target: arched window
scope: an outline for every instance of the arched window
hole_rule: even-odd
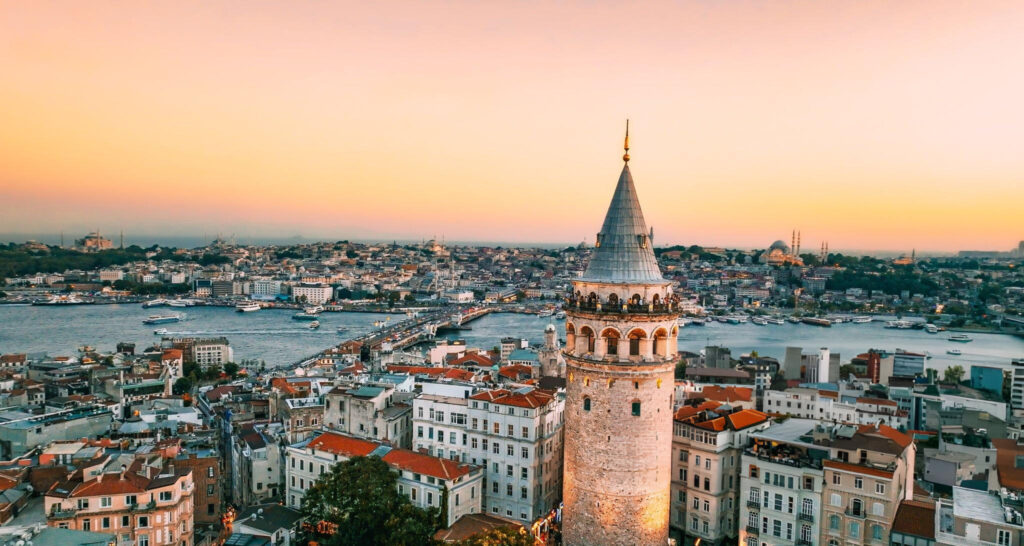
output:
[[[652,298],[652,302],[655,306],[659,305],[660,301],[660,297],[658,294],[654,294]]]
[[[591,409],[591,399],[588,397],[584,397],[583,403],[583,407],[584,411],[590,411]]]
[[[618,306],[619,301],[619,297],[615,294],[614,293],[610,295],[609,294],[608,300],[609,306],[614,308]]]
[[[858,516],[863,515],[863,502],[859,499],[854,499],[852,505],[852,511],[853,515]]]
[[[630,303],[633,305],[640,305],[642,301],[642,297],[638,294],[634,294],[630,299]]]
[[[641,412],[641,402],[637,401],[633,401],[632,403],[631,412],[633,416],[640,416]]]
[[[606,355],[617,356],[618,354],[618,350],[619,332],[612,328],[608,328],[602,332],[602,336],[605,340],[606,344]]]
[[[586,340],[586,352],[593,353],[595,350],[595,335],[593,330],[588,326],[583,326],[580,330],[579,334],[582,338]]]
[[[645,331],[638,329],[634,329],[629,334],[629,352],[630,356],[640,356],[640,341],[646,337]]]
[[[829,528],[832,530],[839,530],[840,526],[840,519],[838,515],[833,514],[829,518]]]
[[[657,356],[666,357],[667,355],[667,332],[664,328],[660,328],[654,332],[652,340],[652,353]]]
[[[575,352],[576,348],[576,339],[575,326],[571,323],[566,322],[566,344],[569,351]]]

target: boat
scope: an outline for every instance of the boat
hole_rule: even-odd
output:
[[[562,320],[566,319],[566,312],[564,311],[558,311],[555,315],[556,320]]]
[[[958,356],[962,355],[962,350],[958,349],[953,348],[955,349],[950,349],[946,351],[948,355]]]
[[[545,317],[550,317],[554,315],[554,310],[550,309],[547,309],[543,310],[538,313],[538,317],[544,318]]]
[[[317,320],[313,320],[309,325],[308,328],[312,330],[314,330],[320,328],[321,323]]]
[[[315,313],[310,313],[307,311],[297,313],[292,316],[292,320],[314,320],[318,319],[319,315]]]
[[[336,330],[338,332],[336,333],[342,334],[347,332],[348,331],[348,327],[344,326],[338,326]]]
[[[176,323],[181,321],[185,318],[183,314],[171,313],[167,314],[152,315],[142,321],[145,324],[155,324]]]
[[[826,327],[831,327],[832,324],[830,320],[823,318],[810,317],[806,317],[802,319],[802,323],[810,325]]]
[[[974,340],[966,334],[955,334],[948,337],[949,341],[961,343],[966,343]]]
[[[142,303],[142,307],[145,308],[155,307],[168,305],[168,300],[160,298],[151,300]]]
[[[752,323],[760,326],[764,326],[768,325],[768,321],[766,318],[760,317],[756,317],[752,319],[751,320]]]
[[[166,301],[166,305],[173,307],[189,307],[194,306],[196,302],[194,300],[177,298],[179,299],[170,300]]]
[[[901,320],[896,320],[892,321],[887,321],[885,328],[896,329],[909,329],[913,328],[913,324],[911,321]]]
[[[938,327],[933,324],[927,324],[924,328],[927,333],[930,334],[935,334],[939,331]]]
[[[165,328],[159,328],[154,330],[154,334],[157,335],[167,335],[169,334],[169,330]]]
[[[37,306],[47,306],[80,305],[90,303],[79,299],[77,296],[73,295],[66,295],[54,296],[45,301],[36,301],[32,302],[32,305]]]
[[[784,325],[786,321],[782,318],[778,317],[769,317],[765,319],[767,323],[777,325]]]
[[[259,311],[261,308],[257,302],[251,301],[247,301],[236,304],[236,312],[252,312]]]
[[[309,306],[304,307],[304,312],[308,314],[318,314],[324,311],[324,307],[319,305]]]
[[[789,316],[787,320],[791,323],[796,324],[800,323],[801,321],[800,317],[794,316]]]
[[[869,316],[856,316],[851,319],[852,324],[853,323],[868,323],[872,322],[872,318]]]

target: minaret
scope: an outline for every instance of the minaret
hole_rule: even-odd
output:
[[[566,395],[565,414],[563,542],[567,545],[665,545],[668,539],[671,469],[674,371],[677,349],[677,305],[670,286],[659,270],[631,175],[627,126],[623,167],[586,273],[573,283],[573,293],[566,301]]]

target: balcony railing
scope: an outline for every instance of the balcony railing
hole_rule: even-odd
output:
[[[814,515],[810,513],[809,513],[802,512],[798,513],[797,518],[799,520],[808,522],[813,523],[814,519]]]
[[[748,508],[756,509],[760,510],[760,502],[757,500],[748,500],[746,504]]]
[[[860,510],[855,510],[852,508],[846,508],[845,512],[846,516],[851,517],[862,518],[866,518],[866,511],[862,509]]]
[[[796,546],[812,546],[814,543],[811,539],[803,538],[797,538],[795,542]]]
[[[78,509],[69,508],[67,509],[55,509],[51,510],[48,517],[54,519],[61,519],[72,518],[78,513]]]
[[[678,309],[678,305],[674,302],[653,304],[655,303],[641,303],[637,304],[629,302],[623,303],[624,302],[611,303],[594,302],[584,299],[566,299],[565,304],[570,308],[582,311],[616,314],[656,314],[675,313]]]
[[[747,525],[746,528],[747,533],[749,534],[756,535],[754,536],[759,535],[760,530],[758,526]]]

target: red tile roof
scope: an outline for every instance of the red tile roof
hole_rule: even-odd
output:
[[[453,366],[471,366],[490,367],[495,363],[491,359],[478,353],[469,353],[459,358],[454,358],[448,363]]]
[[[913,441],[912,437],[900,432],[893,428],[886,425],[879,425],[876,429],[875,425],[861,425],[858,429],[858,434],[876,435],[880,435],[894,442],[902,449],[906,449]]]
[[[401,469],[441,479],[450,480],[468,474],[472,469],[469,465],[461,464],[453,460],[431,456],[404,449],[391,449],[382,459],[391,466]]]
[[[832,460],[826,460],[822,462],[826,468],[831,468],[880,477],[891,478],[893,477],[893,473],[888,471],[855,464]]]
[[[308,448],[350,457],[368,455],[380,445],[378,443],[329,432],[325,432],[308,443]]]
[[[935,506],[934,502],[911,500],[904,500],[899,504],[892,526],[892,531],[923,538],[930,539],[935,539]]]
[[[690,417],[696,415],[702,411],[710,409],[712,410],[722,405],[720,402],[712,401],[707,401],[697,406],[683,406],[677,409],[674,416],[675,420],[683,421]]]
[[[745,387],[722,387],[714,385],[708,385],[703,388],[702,395],[705,399],[730,403],[738,401],[749,402],[753,393],[753,389]]]
[[[524,376],[528,377],[532,375],[532,369],[530,366],[521,364],[514,364],[501,367],[498,373],[502,376],[514,380],[518,380]]]
[[[541,407],[549,403],[554,397],[554,392],[536,388],[524,394],[510,391],[506,389],[499,389],[477,394],[470,397],[471,399],[488,401],[492,403],[496,404],[527,408],[536,408]]]
[[[1018,490],[1024,490],[1024,468],[1018,468],[1016,462],[1018,456],[1024,456],[1024,446],[1018,445],[1016,441],[1012,439],[991,439],[992,445],[997,449],[997,459],[996,463],[999,481],[1000,485],[1009,489]]]

